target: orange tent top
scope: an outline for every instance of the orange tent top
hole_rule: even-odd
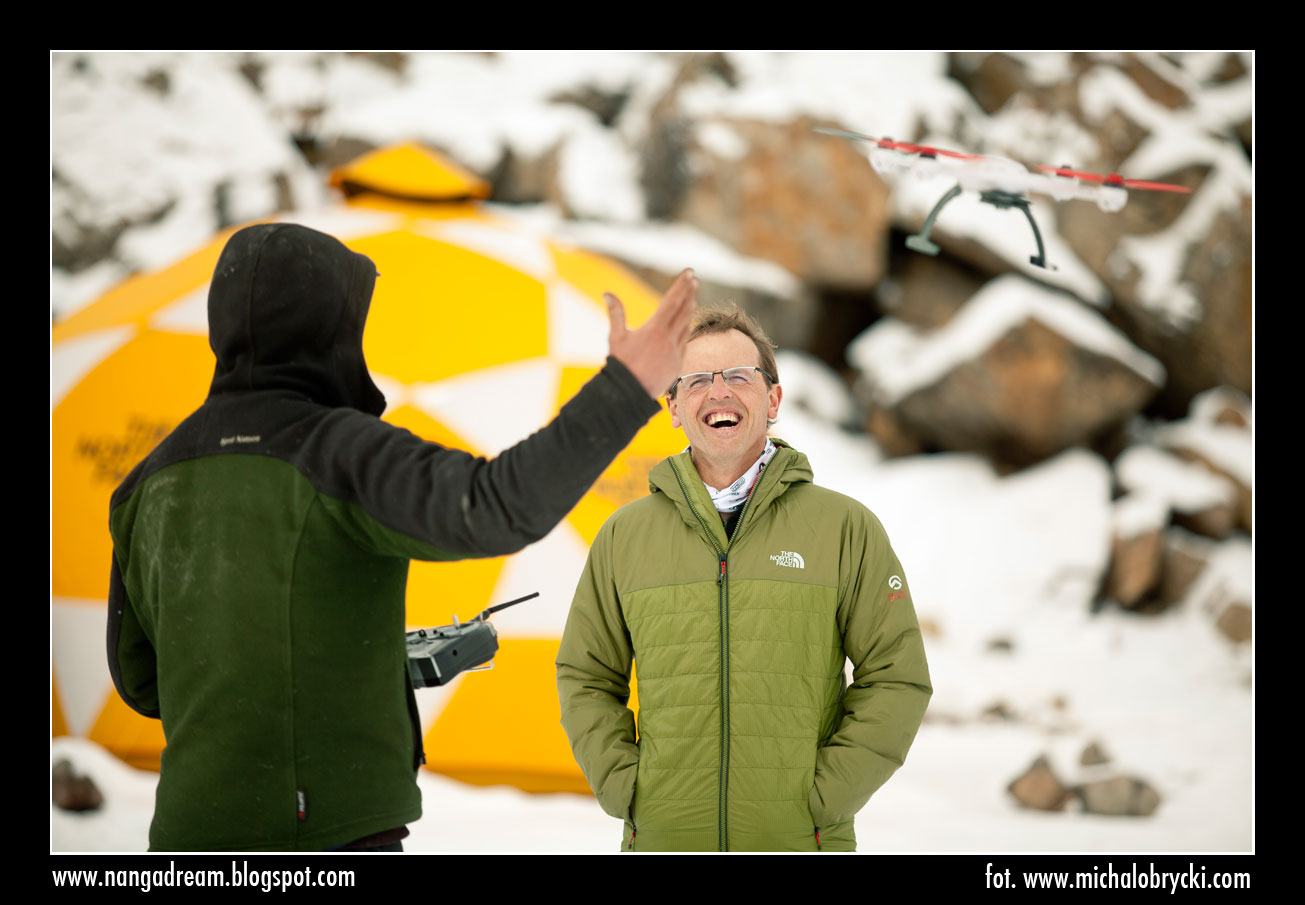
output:
[[[328,183],[349,196],[366,192],[373,192],[401,199],[427,202],[486,199],[490,196],[490,184],[445,158],[413,143],[408,143],[373,151],[333,170]]]

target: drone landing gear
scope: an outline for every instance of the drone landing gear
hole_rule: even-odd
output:
[[[935,206],[927,217],[920,233],[910,236],[906,240],[907,247],[915,251],[933,256],[939,253],[940,247],[928,238],[937,217],[945,205],[961,193],[961,189],[958,185],[951,188]]]
[[[987,191],[981,193],[980,200],[1001,209],[1017,208],[1023,212],[1031,227],[1037,246],[1037,254],[1029,259],[1032,265],[1045,269],[1050,269],[1046,263],[1043,241],[1036,223],[1030,212],[1028,199],[1000,191]]]
[[[1017,208],[1023,212],[1031,227],[1037,246],[1037,254],[1029,259],[1032,265],[1045,269],[1056,269],[1046,264],[1043,241],[1036,223],[1029,209],[1029,202],[1026,198],[1000,191],[986,191],[981,193],[980,200],[1001,209]],[[928,215],[920,232],[907,238],[906,243],[907,247],[915,251],[933,256],[939,253],[940,247],[929,238],[932,228],[943,207],[962,192],[961,186],[957,185],[952,187],[940,200]]]

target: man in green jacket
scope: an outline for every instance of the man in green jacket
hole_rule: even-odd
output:
[[[647,324],[627,331],[620,302],[609,297],[611,355],[603,369],[541,430],[491,460],[437,445],[379,419],[386,402],[369,375],[362,349],[363,330],[377,273],[372,261],[327,235],[295,224],[262,224],[235,232],[218,259],[209,295],[209,336],[217,363],[208,398],[130,473],[111,498],[112,559],[107,646],[110,671],[123,701],[143,715],[161,719],[166,740],[150,835],[151,850],[264,850],[395,849],[422,811],[415,774],[424,754],[404,642],[406,581],[410,559],[443,560],[509,554],[544,536],[561,520],[658,407],[655,398],[679,370],[698,284],[688,270],[679,277]]]
[[[576,592],[557,660],[562,722],[581,768],[606,813],[624,820],[623,850],[854,851],[854,816],[905,759],[932,693],[927,663],[905,574],[877,517],[855,500],[815,485],[805,456],[766,433],[783,399],[770,342],[756,323],[736,309],[700,313],[685,354],[684,370],[667,392],[672,424],[685,430],[690,449],[657,465],[650,474],[650,495],[620,509],[598,532]],[[637,662],[639,724],[628,705]],[[853,666],[850,686],[843,675],[847,659]]]

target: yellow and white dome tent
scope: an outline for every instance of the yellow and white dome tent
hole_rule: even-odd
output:
[[[642,323],[657,305],[657,295],[626,270],[601,256],[557,243],[482,207],[489,186],[426,149],[405,145],[371,153],[332,173],[332,183],[346,194],[346,204],[322,213],[283,218],[332,234],[375,262],[379,273],[363,342],[368,365],[389,403],[383,418],[436,442],[491,457],[544,425],[600,366],[607,353],[608,323],[601,293],[611,291],[624,301],[631,327]],[[111,540],[107,530],[109,496],[128,470],[205,398],[215,363],[207,342],[207,291],[214,264],[232,229],[165,270],[132,278],[53,328],[51,356],[52,460],[52,732],[86,736],[133,765],[157,769],[164,741],[160,725],[127,709],[111,686],[104,645]],[[408,580],[407,621],[413,627],[443,624],[536,590],[542,595],[494,618],[502,643],[492,671],[464,674],[446,688],[419,690],[429,769],[475,784],[508,783],[529,791],[587,791],[560,726],[553,662],[574,587],[594,534],[615,508],[647,492],[646,476],[653,463],[683,447],[683,437],[661,416],[651,421],[561,524],[543,540],[512,557],[437,564],[414,563]]]

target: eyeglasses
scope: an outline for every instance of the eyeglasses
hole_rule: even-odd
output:
[[[685,391],[690,393],[703,391],[713,383],[716,374],[721,374],[724,385],[728,387],[738,387],[750,385],[754,378],[754,372],[762,375],[772,384],[777,379],[757,366],[745,366],[709,372],[693,372],[679,377],[670,389],[670,395],[674,395],[677,387],[682,383]]]

